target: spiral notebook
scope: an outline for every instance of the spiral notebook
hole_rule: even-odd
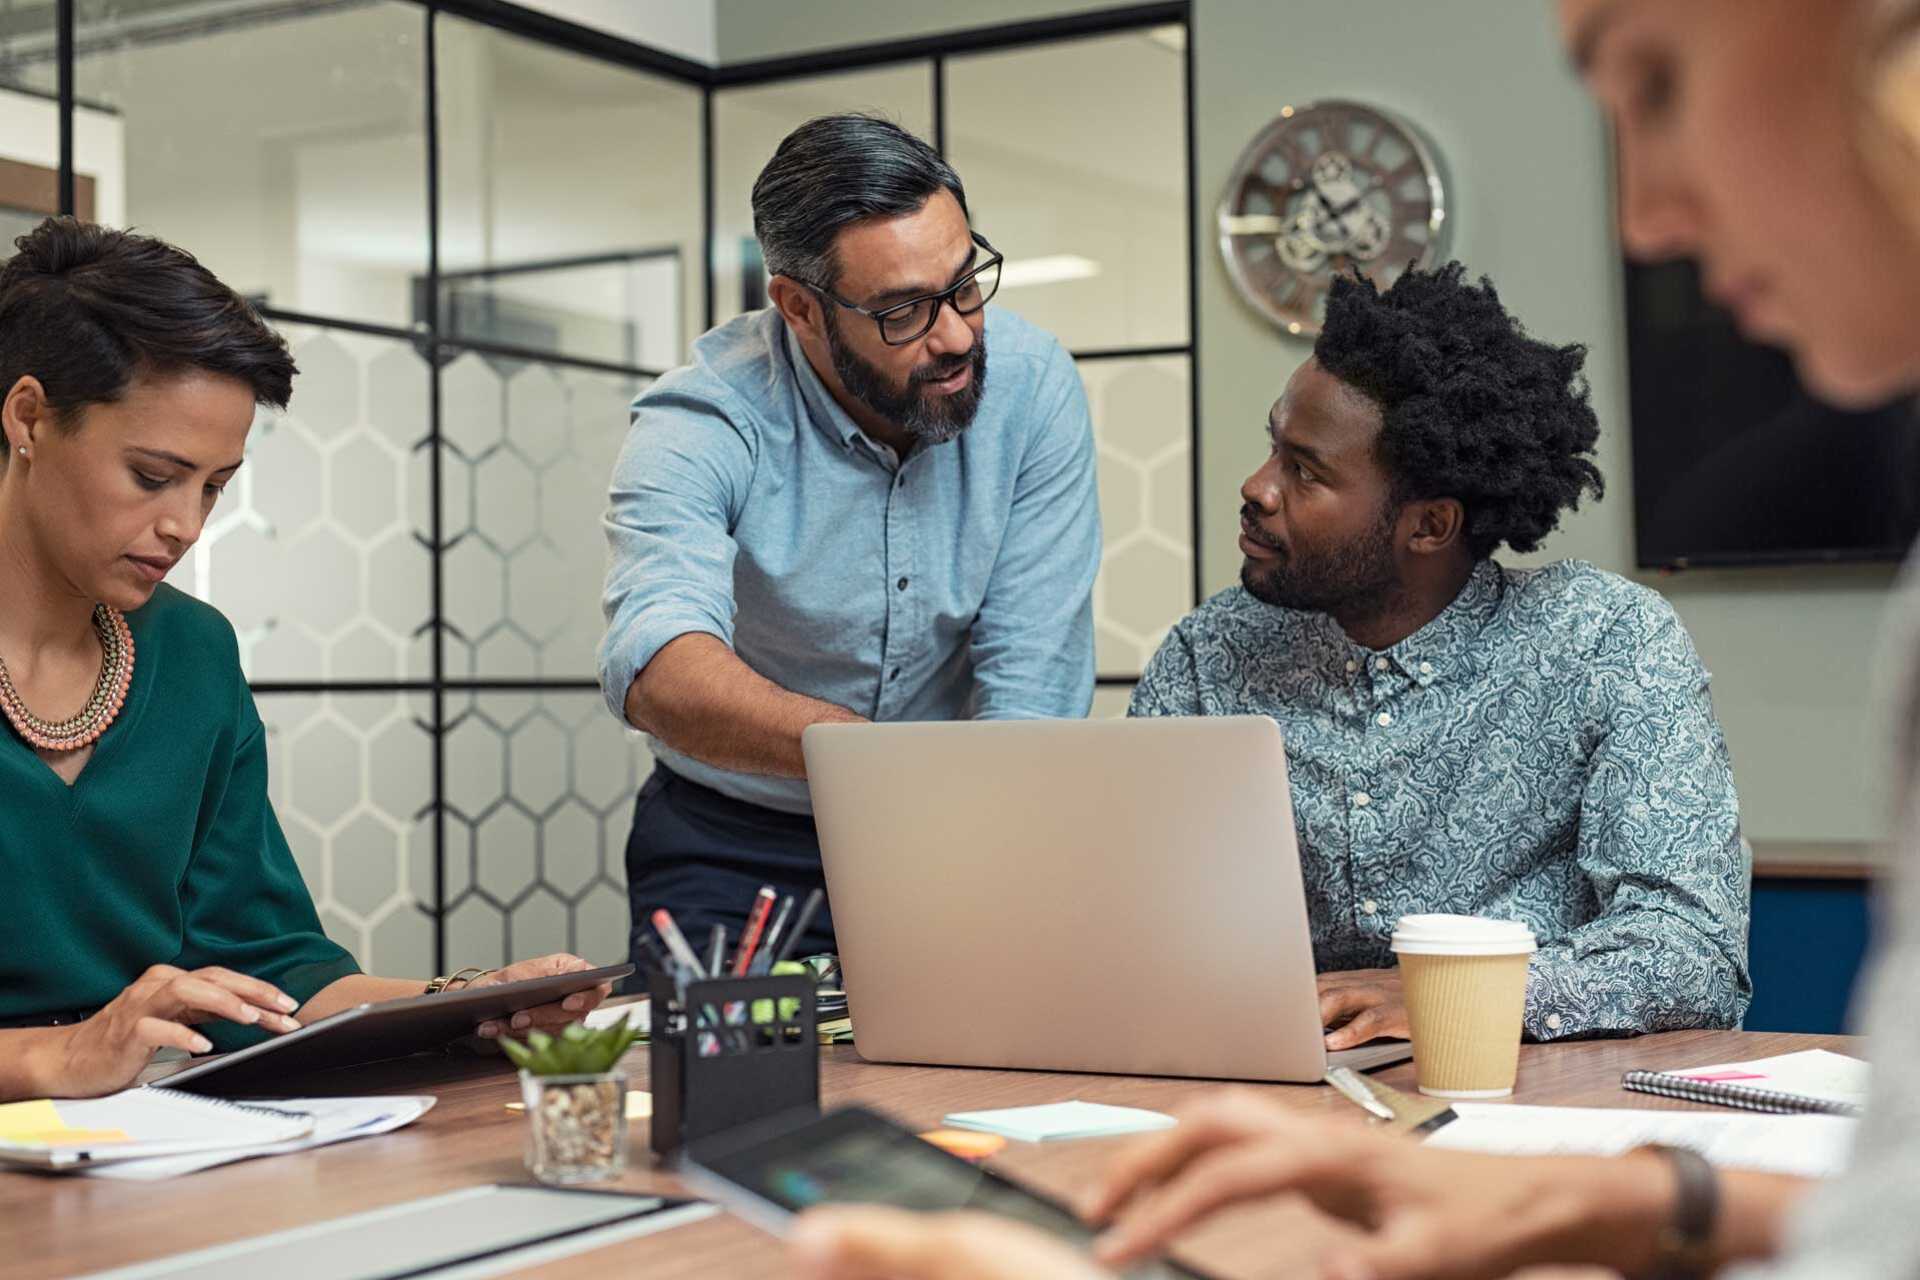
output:
[[[100,1098],[76,1100],[38,1100],[0,1105],[0,1167],[19,1166],[58,1171],[73,1170],[104,1162],[214,1150],[261,1147],[302,1137],[314,1130],[313,1116],[144,1087]]]
[[[1815,1113],[1857,1117],[1863,1112],[1868,1093],[1869,1065],[1864,1061],[1822,1050],[1809,1050],[1757,1060],[1706,1066],[1675,1072],[1630,1071],[1622,1079],[1623,1088],[1683,1100],[1771,1113]]]

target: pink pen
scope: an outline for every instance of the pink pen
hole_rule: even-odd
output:
[[[758,945],[776,900],[776,894],[770,886],[762,886],[758,891],[742,935],[732,968],[732,976],[746,976],[754,952]]]

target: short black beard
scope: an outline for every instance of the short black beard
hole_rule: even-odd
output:
[[[1388,503],[1376,527],[1353,542],[1318,557],[1304,558],[1291,554],[1265,568],[1249,560],[1242,565],[1242,586],[1258,600],[1273,606],[1327,614],[1343,622],[1377,617],[1395,607],[1401,593],[1393,546],[1398,514],[1397,504]],[[1259,511],[1243,505],[1242,518],[1258,523]]]
[[[845,345],[832,307],[826,311],[826,332],[834,371],[847,392],[879,417],[903,429],[924,445],[936,445],[955,439],[970,426],[978,410],[986,378],[986,347],[984,331],[977,337],[971,351],[914,370],[902,391],[893,390],[882,371]],[[970,364],[973,374],[967,386],[951,396],[928,396],[919,385],[949,378]]]

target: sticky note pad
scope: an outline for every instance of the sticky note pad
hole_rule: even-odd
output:
[[[51,1100],[42,1099],[0,1105],[0,1139],[17,1143],[26,1141],[43,1142],[48,1140],[47,1135],[61,1131],[68,1127]]]
[[[950,1114],[943,1121],[949,1127],[992,1133],[1027,1142],[1115,1136],[1172,1128],[1177,1123],[1171,1116],[1147,1110],[1073,1100],[1064,1103]]]

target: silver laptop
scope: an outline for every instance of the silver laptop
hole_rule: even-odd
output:
[[[1331,1064],[1367,1068],[1412,1056],[1404,1041],[1370,1045],[1332,1055],[1325,1052],[1282,738],[1272,719],[1252,716],[1123,720],[817,725],[805,730],[803,745],[857,1048],[874,1061],[1317,1083]]]

